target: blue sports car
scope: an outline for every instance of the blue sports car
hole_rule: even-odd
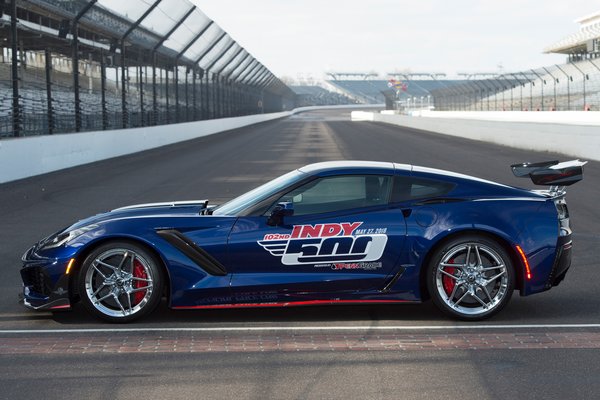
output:
[[[95,316],[113,322],[130,322],[153,311],[165,295],[172,309],[201,309],[335,304],[410,303],[432,299],[442,312],[463,320],[480,320],[496,314],[506,305],[515,289],[525,296],[547,290],[561,282],[570,266],[572,242],[564,187],[582,179],[584,162],[578,161],[513,164],[513,174],[530,178],[535,184],[551,186],[548,190],[526,190],[446,171],[393,163],[356,161],[330,162],[308,165],[279,177],[218,207],[205,200],[136,205],[117,209],[78,222],[38,242],[22,256],[23,303],[29,308],[50,310],[67,309],[79,300]]]

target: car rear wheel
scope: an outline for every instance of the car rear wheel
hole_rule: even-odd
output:
[[[509,256],[502,246],[494,241],[483,236],[464,236],[450,241],[436,251],[432,258],[427,270],[427,281],[428,289],[436,306],[446,313],[454,317],[465,320],[480,320],[490,317],[500,311],[509,301],[515,286],[514,270]]]
[[[139,245],[126,242],[112,242],[103,245],[94,250],[84,261],[79,275],[79,292],[83,303],[87,310],[99,318],[113,322],[128,322],[139,318],[153,311],[160,302],[163,285],[162,271],[155,256]]]

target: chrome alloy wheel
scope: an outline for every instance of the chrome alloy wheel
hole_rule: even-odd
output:
[[[443,256],[437,265],[435,273],[435,285],[440,298],[449,309],[460,315],[475,317],[479,315],[491,313],[509,294],[509,274],[506,263],[496,250],[485,244],[476,242],[459,243],[450,248]]]
[[[145,307],[152,297],[154,276],[149,261],[142,255],[130,249],[122,248],[115,248],[105,251],[96,256],[87,270],[84,277],[85,287],[85,292],[92,306],[101,314],[117,319],[131,316],[137,313]]]

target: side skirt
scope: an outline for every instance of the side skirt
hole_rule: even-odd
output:
[[[258,303],[249,303],[227,304],[202,305],[184,306],[176,306],[171,308],[179,310],[204,309],[224,309],[247,308],[276,308],[304,306],[327,305],[345,305],[378,304],[415,304],[420,302],[405,300],[311,300],[307,301],[280,302]]]

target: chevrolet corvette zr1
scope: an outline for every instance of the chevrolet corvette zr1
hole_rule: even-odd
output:
[[[24,304],[32,309],[65,310],[80,300],[90,313],[108,321],[127,322],[152,312],[164,296],[172,309],[188,309],[335,304],[420,302],[431,298],[444,313],[465,320],[480,320],[494,315],[506,305],[515,289],[524,296],[547,290],[561,282],[570,266],[572,241],[564,187],[582,179],[584,161],[513,164],[513,174],[531,178],[535,184],[551,186],[548,190],[526,190],[442,170],[384,162],[345,161],[312,164],[286,174],[219,206],[211,205],[206,200],[125,206],[78,222],[38,242],[24,254],[22,272]]]

